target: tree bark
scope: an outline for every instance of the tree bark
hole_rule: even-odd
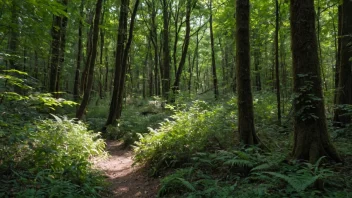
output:
[[[164,100],[168,101],[169,99],[169,93],[168,93],[170,89],[170,59],[169,38],[169,5],[168,0],[162,0],[163,8],[162,13],[163,11],[163,60],[163,64],[161,68],[160,66],[161,73],[162,89],[162,93],[161,93]]]
[[[10,67],[11,69],[20,70],[20,67],[18,63],[17,62],[17,58],[19,41],[19,35],[20,31],[19,26],[19,7],[18,2],[17,0],[13,0],[12,2],[11,11],[11,26],[9,42],[9,53],[11,56],[9,60]],[[14,89],[15,92],[21,94],[23,90],[19,86],[15,86]]]
[[[351,71],[352,65],[352,49],[351,51],[352,43],[352,2],[348,0],[344,0],[342,4],[342,8],[341,9],[342,13],[341,26],[341,45],[339,62],[339,76],[337,93],[336,104],[339,105],[352,105],[352,69]],[[344,126],[351,123],[351,115],[349,115],[347,111],[340,107],[337,107],[334,113],[334,121],[338,123],[342,126]]]
[[[249,29],[250,9],[249,0],[236,0],[236,62],[236,66],[238,101],[238,129],[241,143],[248,145],[259,144],[259,139],[255,132],[254,122],[253,105],[253,99],[251,89],[250,66],[250,52],[249,33]]]
[[[338,89],[339,83],[339,79],[340,61],[341,43],[341,39],[342,21],[342,7],[340,4],[338,7],[338,22],[337,39],[337,49],[336,56],[335,73],[335,78],[334,85],[335,91],[334,100],[334,104],[336,104],[337,100]]]
[[[279,22],[279,5],[278,0],[275,0],[276,13],[276,17],[275,34],[275,65],[276,83],[276,87],[277,105],[277,111],[278,121],[278,125],[281,125],[281,100],[280,89],[280,85],[279,62]]]
[[[57,91],[58,92],[59,91],[60,73],[61,69],[60,67],[62,64],[64,60],[64,52],[65,44],[66,38],[65,40],[66,33],[67,17],[63,16],[54,16],[52,28],[51,33],[52,35],[51,54],[50,79],[49,86],[49,92],[55,93],[53,96],[58,97]],[[65,6],[67,6],[68,2],[68,0],[63,0],[59,2]]]
[[[210,26],[210,30],[211,48],[212,66],[212,76],[214,92],[214,96],[216,100],[218,99],[219,95],[218,87],[218,83],[216,69],[215,51],[214,41],[213,26],[213,22],[212,5],[212,0],[210,0],[210,7],[209,5],[210,13],[210,17],[209,22]]]
[[[315,25],[315,21],[314,0],[291,0],[290,10],[291,14],[290,20],[291,26],[292,48],[294,91],[295,97],[293,102],[294,110],[294,145],[292,155],[293,159],[306,160],[314,164],[321,156],[327,156],[336,161],[342,161],[333,145],[328,134],[327,129],[324,101],[323,97],[321,76],[319,66],[318,49]]]
[[[128,14],[129,0],[122,0],[121,2],[119,22],[118,34],[116,54],[115,68],[114,87],[113,93],[110,105],[109,114],[108,118],[103,131],[105,131],[107,125],[116,124],[121,115],[122,109],[123,95],[125,83],[126,74],[127,70],[127,65],[128,53],[132,42],[134,25],[136,15],[139,3],[139,0],[136,0],[131,18],[131,22],[130,23],[128,39],[125,46],[127,27],[127,20]]]
[[[80,94],[79,85],[79,80],[80,72],[82,57],[82,31],[83,23],[82,23],[84,4],[85,0],[83,0],[81,1],[80,10],[80,15],[78,31],[78,49],[77,56],[76,67],[74,83],[74,89],[73,91],[74,101],[78,102]]]
[[[56,90],[57,75],[58,71],[59,63],[59,57],[60,51],[59,53],[60,47],[60,29],[57,28],[60,27],[61,27],[61,18],[58,16],[54,16],[52,28],[51,33],[52,38],[51,49],[51,54],[50,69],[49,88],[49,92],[55,92]]]
[[[100,18],[102,7],[102,1],[104,0],[97,0],[95,14],[93,25],[93,30],[92,35],[93,33],[92,44],[91,42],[92,46],[91,56],[89,59],[88,65],[89,69],[88,73],[87,84],[86,88],[84,91],[84,93],[82,101],[76,113],[76,118],[81,119],[84,113],[89,100],[93,84],[94,70],[96,57],[97,53],[97,49],[99,33],[99,26]]]
[[[261,39],[259,35],[258,37],[257,31],[258,31],[257,29],[253,31],[253,36],[255,40],[254,53],[254,66],[255,82],[255,86],[257,91],[261,91],[262,89],[261,84],[260,67],[260,41]]]
[[[186,11],[186,29],[184,41],[183,45],[181,58],[178,66],[174,84],[173,83],[172,91],[173,89],[173,94],[172,101],[170,102],[175,102],[175,99],[177,92],[181,89],[179,88],[181,75],[186,61],[189,43],[190,41],[190,24],[191,6],[191,0],[187,0]]]
[[[63,69],[65,58],[66,37],[66,32],[68,20],[69,19],[65,16],[64,15],[61,19],[60,36],[60,44],[59,57],[59,61],[57,71],[57,78],[55,88],[56,95],[58,98],[60,94],[57,92],[60,92],[60,86],[61,72]],[[63,4],[65,7],[65,12],[67,12],[67,10],[68,0],[63,0]]]

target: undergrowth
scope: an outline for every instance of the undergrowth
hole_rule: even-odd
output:
[[[150,165],[152,170],[151,174],[156,174],[159,169],[167,167],[171,167],[181,163],[187,162],[194,153],[213,148],[226,148],[233,145],[233,118],[230,117],[234,115],[229,113],[229,106],[225,107],[220,105],[216,107],[212,108],[204,101],[196,101],[189,107],[185,106],[185,105],[177,107],[168,107],[173,111],[173,115],[168,119],[161,123],[159,128],[155,129],[149,128],[150,133],[141,136],[140,141],[136,143],[135,152],[136,153],[135,162]]]
[[[90,160],[93,156],[105,156],[105,142],[100,138],[100,134],[88,130],[84,123],[58,115],[72,108],[75,103],[61,98],[56,99],[49,94],[36,93],[34,88],[25,83],[28,82],[21,79],[20,75],[26,76],[27,74],[23,72],[10,71],[8,72],[0,73],[0,80],[4,80],[5,82],[0,81],[0,154],[0,197],[100,197],[104,189],[104,179],[101,174],[93,169]],[[16,73],[16,76],[7,73]]]

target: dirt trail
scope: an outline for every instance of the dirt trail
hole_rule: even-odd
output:
[[[107,141],[107,149],[110,155],[107,159],[97,161],[94,163],[96,167],[104,172],[107,177],[108,182],[111,184],[111,190],[112,194],[111,197],[120,197],[124,198],[135,197],[140,197],[151,198],[156,196],[159,183],[159,179],[154,179],[147,176],[146,172],[142,171],[140,167],[132,167],[133,161],[133,152],[130,150],[123,149],[122,142],[112,141]]]

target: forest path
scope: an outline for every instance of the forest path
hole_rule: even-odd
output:
[[[110,185],[110,189],[112,193],[109,197],[120,197],[124,198],[135,197],[140,197],[150,198],[156,196],[159,184],[159,179],[156,179],[148,177],[146,172],[141,169],[141,167],[132,167],[134,155],[132,149],[124,149],[122,142],[116,141],[107,141],[107,150],[110,156],[108,158],[95,161],[95,167],[104,172]]]

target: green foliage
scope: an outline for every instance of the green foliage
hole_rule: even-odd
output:
[[[23,95],[13,92],[2,92],[0,95],[1,101],[0,110],[1,114],[0,127],[0,197],[99,197],[103,189],[103,179],[100,173],[93,170],[91,165],[90,158],[94,156],[105,156],[105,143],[100,137],[100,133],[95,133],[88,131],[86,125],[81,122],[51,114],[50,116],[49,112],[55,112],[68,106],[76,105],[76,103],[62,99],[51,98],[51,94],[35,93],[27,95]],[[21,87],[20,85],[14,84],[13,86]]]
[[[105,143],[100,137],[99,133],[93,133],[92,131],[88,131],[85,125],[80,122],[77,123],[73,120],[69,120],[66,118],[61,118],[53,115],[56,120],[44,120],[36,123],[37,131],[31,135],[28,144],[32,147],[33,153],[27,160],[28,162],[31,158],[37,167],[46,167],[56,172],[64,173],[70,172],[71,175],[75,174],[79,177],[84,177],[90,164],[88,160],[90,157],[104,154]]]
[[[37,121],[33,124],[28,124],[22,128],[22,130],[17,132],[16,136],[12,135],[7,143],[5,141],[1,149],[1,159],[5,159],[0,163],[0,171],[3,175],[0,179],[1,186],[5,193],[4,196],[33,197],[45,197],[49,196],[60,197],[62,196],[85,195],[97,196],[101,189],[102,178],[96,173],[92,172],[91,165],[89,159],[94,156],[101,156],[105,154],[104,148],[106,144],[99,138],[99,134],[88,131],[83,123],[54,116],[55,120],[47,120]],[[17,191],[9,191],[5,189],[15,188]]]
[[[241,150],[221,151],[214,153],[199,153],[195,154],[187,168],[179,169],[162,180],[158,196],[175,197],[266,197],[319,197],[321,196],[332,197],[336,196],[341,197],[349,193],[344,192],[342,188],[338,189],[331,187],[325,187],[326,192],[313,188],[314,184],[318,182],[322,183],[336,177],[336,173],[321,164],[322,157],[314,164],[293,162],[292,164],[285,163],[280,155],[273,155],[263,153],[255,147]]]
[[[175,113],[170,118],[160,124],[159,128],[155,130],[149,127],[150,133],[142,136],[135,148],[136,155],[135,160],[136,163],[148,164],[152,165],[154,173],[158,171],[158,168],[172,166],[178,163],[185,163],[190,157],[194,153],[213,148],[226,147],[232,145],[233,139],[233,134],[232,127],[233,123],[229,113],[228,109],[222,106],[218,106],[212,109],[210,107],[206,102],[200,101],[195,101],[188,109],[186,106],[172,107],[168,107]]]

